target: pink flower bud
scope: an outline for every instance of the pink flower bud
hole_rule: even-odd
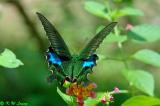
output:
[[[126,29],[128,31],[132,29],[134,27],[130,24],[127,24]]]
[[[120,92],[119,88],[117,87],[115,87],[114,90],[115,94],[116,93]]]
[[[111,95],[110,94],[109,101],[113,101],[114,97]]]
[[[102,100],[101,98],[101,103],[106,104],[107,100],[106,101],[106,96],[103,96]]]

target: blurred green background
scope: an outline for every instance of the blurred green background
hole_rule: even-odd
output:
[[[96,17],[88,13],[84,8],[84,0],[0,0],[0,53],[6,48],[12,50],[16,54],[17,58],[21,60],[24,64],[24,65],[14,69],[0,67],[0,100],[13,100],[18,101],[25,102],[32,106],[65,106],[65,103],[56,92],[56,84],[49,84],[46,82],[46,78],[49,74],[47,67],[47,63],[45,59],[45,52],[49,45],[47,38],[40,22],[37,17],[35,13],[38,12],[42,13],[46,17],[53,23],[60,33],[69,47],[70,51],[74,54],[79,52],[91,38],[95,35],[97,27],[101,25],[106,25],[110,22],[108,22],[102,18]],[[125,78],[121,74],[121,69],[125,68],[121,62],[113,61],[99,61],[97,66],[94,69],[94,73],[89,76],[89,80],[90,79],[97,84],[97,91],[110,91],[116,86],[122,89],[131,89],[128,83]],[[145,15],[142,17],[125,17],[118,20],[118,22],[121,26],[126,27],[127,23],[131,23],[134,25],[141,23],[150,23],[160,25],[160,0],[123,0],[121,6],[126,5],[131,5],[143,11]],[[132,53],[141,48],[150,48],[160,52],[159,42],[141,44],[141,46],[133,42],[129,41],[125,43],[124,49],[127,55]],[[155,95],[160,98],[160,69],[154,68],[149,65],[145,65],[138,62],[132,61],[131,63],[138,67],[144,68],[150,70],[154,77],[155,81]],[[96,52],[105,56],[120,57],[119,50],[116,45],[116,44],[104,42]],[[130,95],[124,94],[116,97],[115,102],[111,105],[118,106]]]

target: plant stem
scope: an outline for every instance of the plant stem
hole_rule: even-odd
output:
[[[119,29],[118,31],[118,26],[115,26],[114,31],[114,32],[116,36],[120,36]],[[118,46],[122,52],[122,43],[120,42],[118,42]]]
[[[113,95],[114,94],[119,94],[124,93],[128,93],[128,90],[121,90],[118,92],[113,92],[115,91],[109,92],[109,93]]]
[[[108,0],[105,2],[108,12],[108,20],[111,21],[112,21],[111,13],[111,9],[109,4],[110,4]]]
[[[116,58],[112,57],[106,57],[105,60],[110,60],[119,61],[123,61],[123,59]]]
[[[124,54],[123,47],[122,43],[120,42],[118,42],[118,47],[122,55]],[[115,36],[120,36],[120,32],[117,25],[116,27],[115,25],[114,32]],[[122,59],[121,59],[126,69],[129,69],[128,62],[127,64],[127,59]],[[122,57],[124,58],[124,56]]]
[[[108,103],[107,101],[106,106],[109,106],[109,102]]]

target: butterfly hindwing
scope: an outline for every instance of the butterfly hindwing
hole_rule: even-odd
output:
[[[47,56],[47,60],[50,66],[51,65],[61,65],[62,63],[62,62],[55,52],[53,51],[52,47],[49,47],[46,55]]]
[[[81,67],[86,68],[91,68],[96,65],[96,61],[98,58],[99,57],[95,54],[91,56],[87,59],[85,60],[83,60],[83,66]]]

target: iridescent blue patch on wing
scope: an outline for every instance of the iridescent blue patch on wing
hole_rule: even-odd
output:
[[[91,67],[95,65],[95,62],[90,60],[91,61],[84,61],[83,65],[83,69],[85,67]]]
[[[86,60],[84,60],[83,65],[82,67],[85,68],[89,67],[88,68],[92,67],[96,65],[96,61],[98,58],[99,57],[95,54],[94,53],[91,57]]]
[[[62,64],[61,60],[57,57],[55,53],[48,52],[48,60],[51,64],[55,64],[60,65]]]

